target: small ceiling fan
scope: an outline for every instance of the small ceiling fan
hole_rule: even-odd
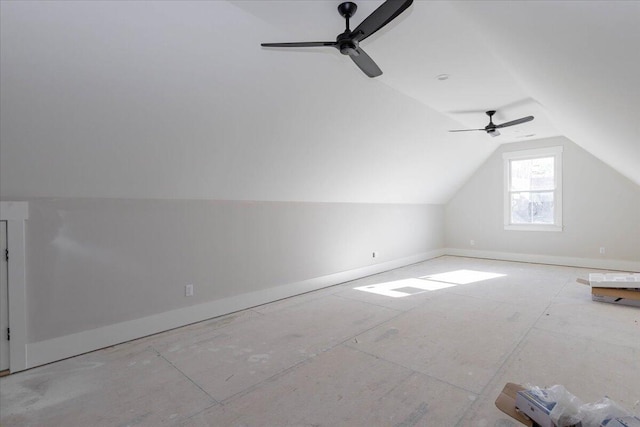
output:
[[[489,124],[485,128],[479,129],[472,129],[452,130],[448,132],[454,132],[477,131],[484,131],[488,134],[494,137],[500,135],[498,129],[516,125],[528,122],[533,120],[535,116],[529,116],[518,119],[497,125],[493,123],[492,118],[496,111],[494,110],[486,111],[486,113],[489,117]]]
[[[399,15],[413,3],[413,0],[387,0],[366,18],[353,30],[350,30],[349,23],[350,18],[354,15],[357,9],[357,5],[352,2],[343,2],[338,7],[339,14],[344,17],[346,21],[346,27],[345,31],[337,36],[336,41],[310,42],[266,43],[262,43],[261,46],[266,47],[333,47],[337,49],[344,55],[348,55],[361,70],[369,77],[376,77],[382,74],[382,72],[375,62],[369,57],[364,50],[359,47],[359,43],[376,32],[389,23]]]

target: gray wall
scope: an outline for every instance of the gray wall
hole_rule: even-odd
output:
[[[536,141],[501,145],[448,203],[445,208],[446,244],[448,248],[468,249],[598,259],[603,258],[615,260],[640,261],[640,187],[567,139],[559,137]],[[563,146],[563,220],[564,230],[560,232],[505,231],[503,227],[503,152],[557,145]],[[606,255],[599,254],[599,247],[605,247]],[[470,246],[471,239],[475,240],[475,246]]]
[[[27,222],[27,286],[28,342],[36,342],[164,312],[174,309],[283,285],[423,253],[444,247],[443,205],[415,205],[216,201],[97,199],[35,199],[29,201],[29,218]],[[185,284],[195,284],[195,297],[184,297]],[[373,260],[371,251],[378,251],[378,256]]]

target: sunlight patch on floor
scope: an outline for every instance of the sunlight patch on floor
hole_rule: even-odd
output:
[[[353,288],[357,290],[397,298],[405,297],[422,293],[429,291],[433,291],[472,283],[491,279],[506,276],[506,274],[469,270],[458,270],[449,272],[425,276],[418,278],[412,278],[393,281],[364,286]]]
[[[506,274],[495,273],[471,270],[458,270],[449,272],[420,277],[423,279],[431,280],[459,285],[468,284],[491,279],[506,276]]]
[[[357,290],[393,297],[395,298],[404,297],[430,291],[456,286],[455,284],[439,282],[434,282],[427,280],[416,278],[406,279],[400,280],[353,288]]]

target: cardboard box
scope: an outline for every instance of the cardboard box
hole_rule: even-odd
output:
[[[607,419],[601,423],[601,427],[640,427],[640,418],[631,416],[627,417],[618,417],[611,419]]]
[[[591,273],[589,276],[589,282],[592,287],[603,288],[617,288],[640,289],[640,274],[636,273]]]
[[[613,288],[608,288],[592,287],[592,300],[594,301],[625,305],[637,307],[640,307],[640,290],[619,289]]]
[[[528,418],[517,410],[515,404],[517,392],[526,389],[520,385],[513,383],[507,383],[498,397],[495,402],[496,407],[506,414],[528,427],[533,427],[533,421]]]
[[[536,394],[529,390],[521,390],[517,392],[515,404],[517,410],[518,410],[532,420],[541,427],[555,427],[555,425],[551,419],[550,413],[556,404],[555,402],[548,402],[544,400]]]

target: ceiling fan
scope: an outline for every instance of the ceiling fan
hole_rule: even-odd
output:
[[[376,32],[389,23],[399,15],[413,3],[413,0],[387,0],[366,18],[352,31],[349,27],[349,20],[355,13],[357,9],[357,5],[352,2],[343,2],[338,7],[339,14],[344,17],[346,21],[346,27],[345,31],[337,36],[336,41],[310,42],[268,43],[262,43],[261,46],[266,47],[332,47],[336,48],[344,55],[348,55],[361,70],[369,77],[376,77],[382,74],[382,72],[375,62],[369,57],[364,50],[359,47],[359,43]]]
[[[528,122],[533,120],[535,116],[529,116],[518,119],[497,125],[493,123],[492,118],[496,111],[494,110],[486,111],[486,113],[489,117],[489,124],[485,128],[479,129],[472,129],[452,130],[448,132],[454,132],[477,131],[484,131],[488,134],[494,137],[500,135],[498,129],[516,125]]]

